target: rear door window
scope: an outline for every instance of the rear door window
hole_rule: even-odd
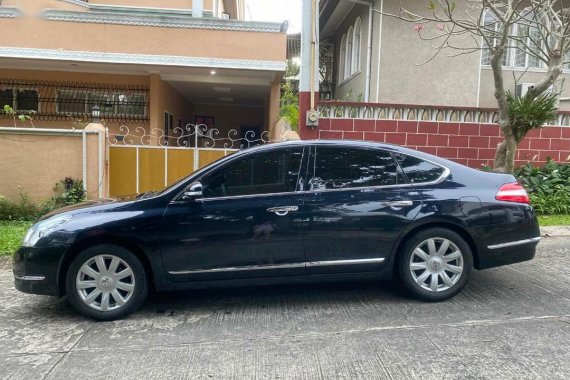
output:
[[[405,183],[400,172],[396,163],[389,152],[378,149],[348,148],[342,147],[326,147],[316,146],[314,157],[314,169],[309,184],[311,190],[340,189],[397,185]]]
[[[411,183],[416,184],[435,182],[441,178],[445,171],[445,168],[430,162],[423,160],[419,158],[399,153],[395,155],[397,161]]]

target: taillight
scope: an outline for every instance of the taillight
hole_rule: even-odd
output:
[[[496,195],[495,199],[502,201],[522,203],[530,204],[530,199],[526,191],[522,185],[517,182],[509,183],[502,185]]]

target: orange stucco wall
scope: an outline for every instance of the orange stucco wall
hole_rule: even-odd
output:
[[[56,183],[68,176],[78,179],[82,179],[83,173],[83,154],[82,135],[48,135],[40,133],[29,135],[22,135],[15,132],[12,134],[0,133],[0,172],[2,176],[0,183],[0,195],[12,200],[18,200],[20,192],[29,195],[33,200],[42,201],[50,199],[54,194],[53,189]],[[87,186],[89,198],[97,198],[99,182],[98,135],[88,134],[87,139]],[[106,182],[104,182],[100,184],[105,191]]]
[[[13,5],[25,10],[26,16],[12,19],[6,18],[0,19],[0,28],[2,32],[3,46],[52,49],[61,49],[73,51],[89,51],[111,53],[127,53],[153,55],[164,55],[234,59],[285,61],[286,34],[282,33],[231,31],[208,29],[174,28],[74,22],[50,21],[41,18],[40,13],[47,8],[69,8],[70,4],[57,1],[44,1],[21,0],[16,2],[12,0]],[[79,11],[85,11],[84,8],[72,5]]]

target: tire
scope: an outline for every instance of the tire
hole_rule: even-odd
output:
[[[469,244],[456,232],[443,228],[431,228],[419,232],[412,237],[405,245],[399,261],[399,274],[404,286],[413,297],[426,301],[435,302],[447,300],[457,295],[468,282],[473,266],[473,256]]]
[[[78,254],[71,264],[66,276],[66,290],[69,302],[77,312],[97,320],[106,321],[119,319],[130,314],[139,308],[144,302],[148,293],[148,286],[147,277],[143,266],[138,258],[130,251],[118,246],[105,244],[90,247]]]

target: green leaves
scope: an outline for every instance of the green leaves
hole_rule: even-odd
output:
[[[558,98],[557,94],[542,94],[536,97],[531,97],[528,94],[522,97],[514,97],[510,91],[506,93],[509,109],[509,114],[513,131],[518,143],[520,142],[531,129],[540,128],[548,122],[555,120],[557,116]]]
[[[570,214],[570,165],[566,164],[559,164],[549,158],[546,164],[541,167],[534,166],[531,162],[522,166],[516,170],[515,175],[529,193],[533,207],[541,214]]]

